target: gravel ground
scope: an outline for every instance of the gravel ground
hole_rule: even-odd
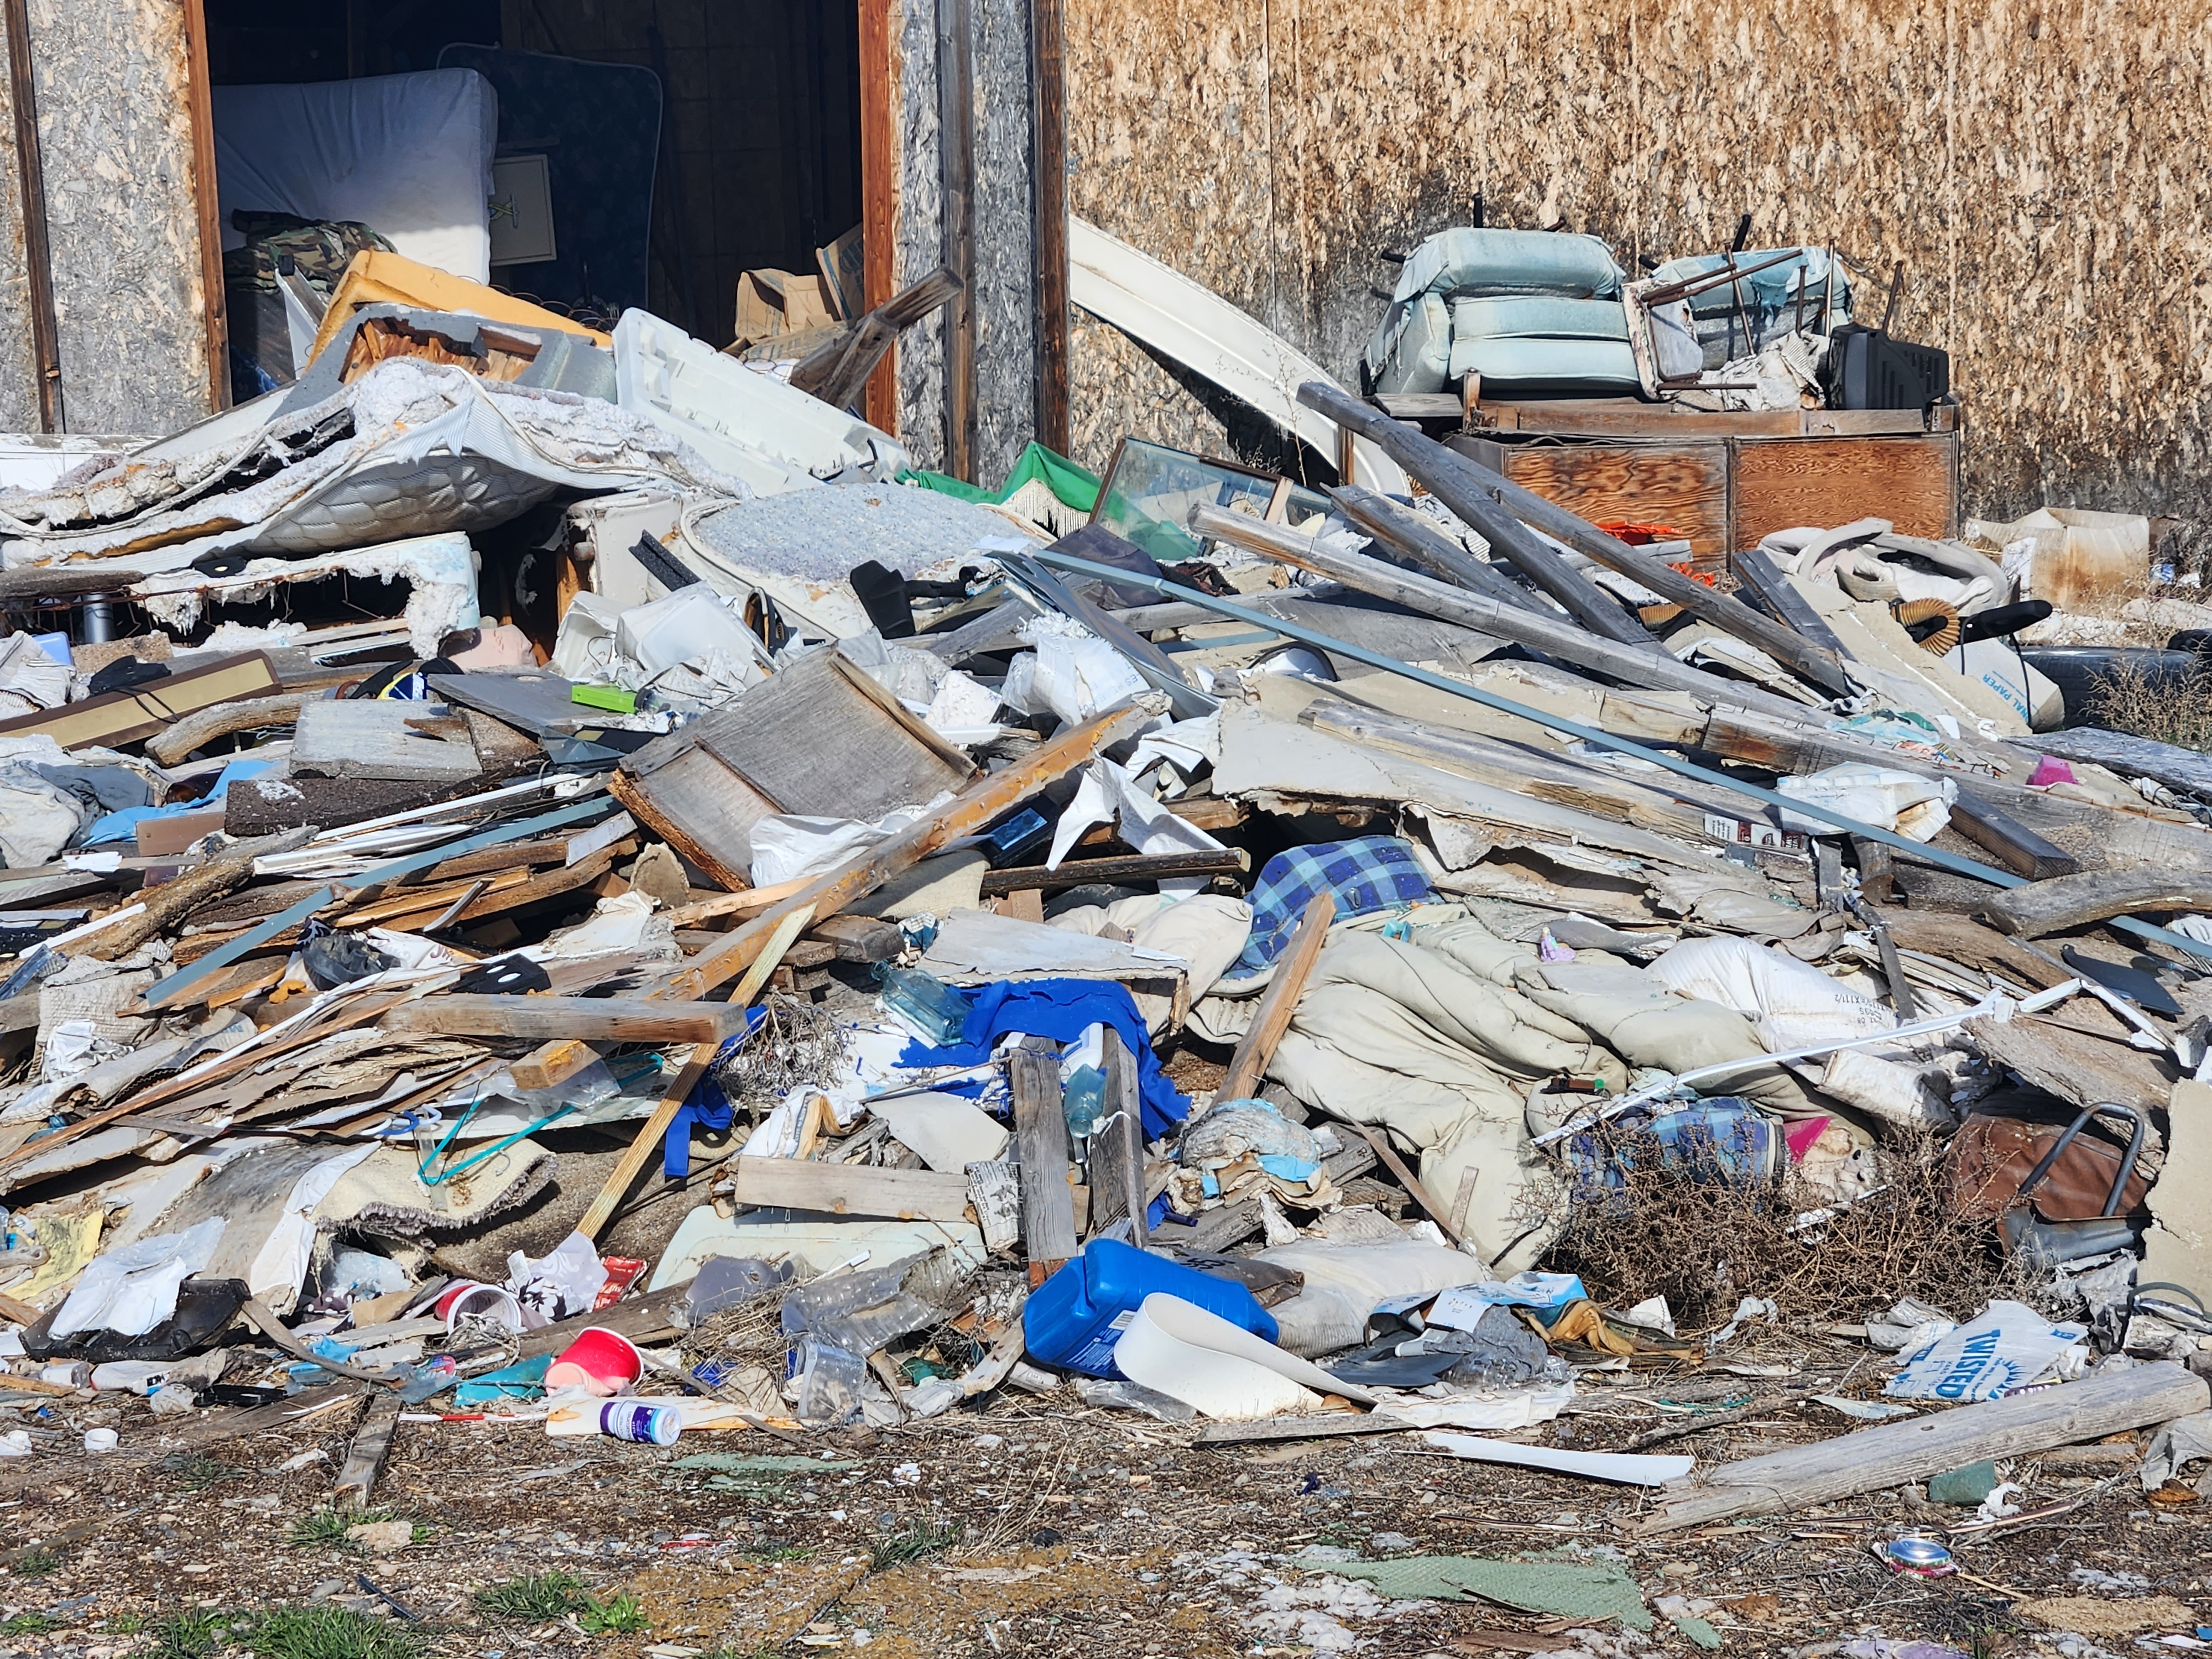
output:
[[[142,1407],[122,1415],[123,1448],[104,1458],[48,1448],[3,1471],[0,1653],[102,1659],[255,1651],[274,1659],[404,1659],[405,1655],[708,1655],[736,1659],[866,1647],[872,1659],[952,1656],[1175,1656],[1578,1652],[1600,1659],[1698,1651],[1656,1603],[1682,1596],[1734,1654],[1829,1651],[1866,1633],[1949,1644],[1978,1655],[2136,1653],[2130,1624],[2185,1636],[2212,1607],[2201,1505],[2147,1502],[2127,1463],[2025,1460],[2010,1472],[2033,1507],[2078,1505],[2021,1529],[1956,1542],[1960,1573],[1936,1581],[1895,1575],[1869,1553],[1875,1540],[1972,1518],[1896,1491],[1800,1514],[1643,1539],[1632,1531],[1643,1500],[1626,1489],[1445,1459],[1407,1436],[1200,1449],[1189,1427],[1085,1409],[1070,1392],[999,1396],[987,1408],[882,1433],[854,1430],[809,1438],[802,1452],[757,1433],[692,1436],[669,1450],[472,1423],[404,1422],[373,1502],[384,1548],[347,1543],[323,1516],[357,1408],[281,1431],[169,1450]],[[1328,1571],[1335,1559],[1427,1553],[1499,1556],[1551,1551],[1622,1562],[1661,1614],[1651,1633],[1574,1632],[1561,1622],[1483,1603],[1388,1601]],[[1797,1343],[1793,1376],[1772,1378],[1784,1339],[1767,1338],[1755,1376],[1648,1372],[1586,1380],[1571,1413],[1525,1437],[1592,1449],[1790,1391],[1873,1392],[1864,1349],[1833,1340]],[[1844,1431],[1838,1414],[1811,1403],[1778,1406],[1664,1444],[1715,1462]],[[609,1613],[502,1618],[478,1606],[479,1589],[545,1572],[568,1573]],[[702,1451],[817,1463],[731,1474],[678,1466]],[[2055,1638],[2021,1602],[2082,1597],[2057,1616],[2107,1633]],[[41,1419],[70,1447],[88,1411],[64,1400]],[[252,1622],[289,1604],[325,1613],[311,1628]],[[193,1613],[240,1617],[225,1639]]]

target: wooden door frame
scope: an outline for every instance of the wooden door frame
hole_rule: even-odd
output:
[[[219,412],[231,405],[228,342],[227,299],[223,280],[221,227],[207,31],[203,0],[180,0],[187,54],[187,114],[192,131],[192,161],[206,327],[209,413]]]
[[[887,302],[897,290],[896,249],[899,222],[899,57],[896,27],[897,0],[857,0],[860,52],[860,159],[865,301],[871,310]],[[896,436],[898,424],[897,373],[898,345],[895,339],[866,384],[862,413],[871,424]]]

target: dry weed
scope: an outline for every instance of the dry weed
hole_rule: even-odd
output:
[[[2089,710],[2092,724],[2194,750],[2212,750],[2212,671],[2202,665],[2180,681],[2169,675],[2148,673],[2133,661],[2121,660],[2111,672],[2096,680]]]
[[[1549,1270],[1577,1273],[1601,1305],[1621,1309],[1663,1294],[1681,1329],[1706,1328],[1726,1322],[1742,1297],[1771,1297],[1785,1319],[1858,1321],[1905,1297],[1917,1297],[1964,1318],[1995,1294],[2018,1295],[2021,1289],[1994,1223],[1955,1215],[1946,1200],[1939,1146],[1929,1140],[1884,1149],[1879,1155],[1880,1190],[1816,1223],[1799,1218],[1830,1206],[1790,1169],[1774,1181],[1724,1182],[1661,1159],[1659,1142],[1645,1132],[1610,1129],[1601,1132],[1623,1172],[1623,1187],[1604,1198],[1571,1193],[1565,1171],[1537,1201],[1570,1218],[1541,1265]]]

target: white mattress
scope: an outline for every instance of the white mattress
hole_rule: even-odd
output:
[[[401,255],[479,283],[489,280],[489,201],[497,128],[497,100],[492,86],[474,70],[455,68],[364,79],[290,85],[220,86],[211,89],[223,246],[242,245],[230,221],[234,209],[283,211],[312,219],[358,221],[383,234]]]

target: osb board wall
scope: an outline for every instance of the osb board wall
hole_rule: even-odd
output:
[[[183,0],[28,0],[31,40],[67,427],[76,433],[165,434],[210,414],[207,328],[197,207]],[[0,333],[28,343],[31,327],[24,289],[0,283]],[[15,167],[11,144],[6,151],[11,179]]]
[[[1479,190],[1492,224],[1586,230],[1629,260],[1725,246],[1747,210],[1755,242],[1833,241],[1862,278],[1863,308],[1879,313],[1893,261],[1906,263],[1899,333],[1946,346],[1967,413],[1968,509],[2005,517],[2040,502],[2212,514],[2207,428],[2212,425],[2212,192],[2203,156],[2212,119],[2206,76],[2212,0],[2154,7],[2104,0],[1843,0],[1835,7],[1778,9],[1742,0],[1411,0],[1360,9],[1255,0],[1185,8],[1149,0],[1067,0],[1072,209],[1227,295],[1349,380],[1397,269],[1378,258],[1467,217]],[[1098,465],[1123,419],[1150,412],[1153,435],[1183,440],[1211,419],[1144,353],[1103,344],[1093,324],[1075,331],[1073,377],[1078,458]]]
[[[975,325],[976,434],[974,480],[994,486],[1003,479],[1034,433],[1035,297],[1030,161],[1033,152],[1028,8],[1024,0],[970,0],[975,121],[975,268],[970,272]],[[894,10],[898,82],[896,107],[902,154],[895,286],[909,286],[948,260],[941,210],[944,198],[939,96],[939,0],[903,0]],[[902,333],[898,347],[899,437],[918,467],[941,468],[946,456],[945,351],[948,307]]]
[[[36,364],[30,321],[28,277],[25,261],[23,204],[14,145],[15,114],[11,78],[4,71],[8,46],[4,13],[0,15],[0,155],[5,164],[0,166],[0,431],[36,432],[40,423],[36,379]]]

